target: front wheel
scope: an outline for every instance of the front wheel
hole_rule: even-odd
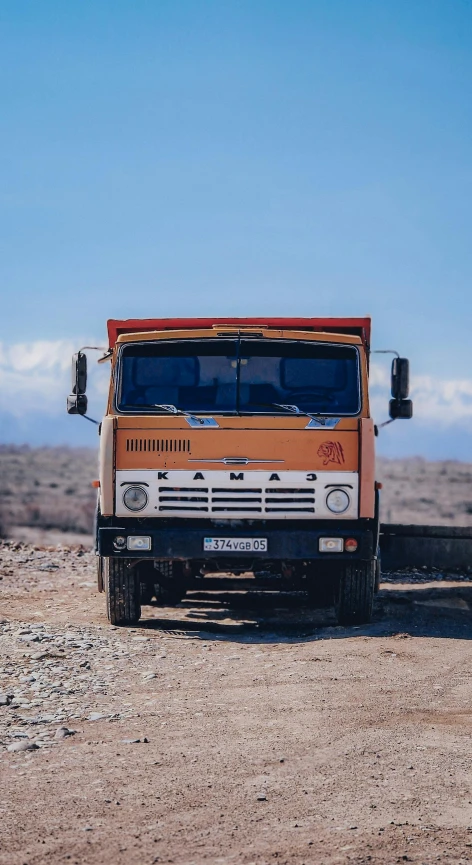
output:
[[[130,560],[113,557],[105,559],[104,577],[106,592],[108,621],[114,625],[136,625],[141,615],[140,596],[140,584],[136,567],[132,567]]]
[[[336,590],[335,608],[338,621],[341,625],[363,624],[371,621],[375,586],[375,560],[366,562],[360,561],[343,564]]]

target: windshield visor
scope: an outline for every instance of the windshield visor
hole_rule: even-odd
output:
[[[154,343],[137,343],[123,347],[121,358],[120,393],[117,406],[120,411],[159,411],[158,405],[170,405],[186,412],[268,414],[287,413],[275,403],[295,406],[303,412],[338,415],[356,415],[360,409],[360,400],[358,352],[354,347],[329,345],[310,342],[267,340],[223,340],[219,339]]]

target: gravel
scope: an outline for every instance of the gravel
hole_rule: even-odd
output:
[[[470,619],[472,586],[457,576],[426,586],[430,573],[393,575],[405,587],[385,586],[376,600],[373,624],[349,629],[337,626],[330,611],[306,610],[299,601],[260,601],[190,598],[177,609],[149,607],[139,628],[112,628],[105,622],[104,599],[94,589],[95,557],[90,550],[0,544],[0,568],[3,572],[0,624],[0,818],[1,827],[0,865],[47,865],[66,862],[94,865],[164,862],[186,865],[208,862],[302,865],[306,863],[389,865],[399,861],[463,863],[470,861],[472,806],[470,800]],[[60,565],[52,570],[37,567],[44,559]]]
[[[0,750],[32,750],[48,747],[57,747],[73,737],[75,725],[103,721],[112,722],[129,720],[135,713],[123,703],[122,679],[132,670],[134,679],[147,683],[156,678],[156,673],[149,669],[149,638],[120,629],[108,629],[98,625],[27,623],[13,619],[0,621]],[[54,571],[60,578],[66,568],[72,575],[80,559],[80,575],[94,575],[95,558],[92,552],[84,549],[63,548],[54,552],[60,553],[60,560],[41,562],[49,552],[15,542],[0,544],[0,571],[12,572],[2,587],[7,598],[9,589],[29,595],[31,591],[54,592],[56,587],[45,581],[45,571]],[[52,731],[50,741],[37,735],[31,744],[14,742],[18,728],[33,730],[49,726]],[[20,552],[22,567],[20,573],[17,566]],[[93,584],[90,579],[86,584],[89,591]]]

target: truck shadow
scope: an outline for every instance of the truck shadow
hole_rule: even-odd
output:
[[[283,594],[248,591],[234,593],[221,591],[191,593],[176,607],[143,606],[141,628],[191,636],[196,639],[214,639],[238,642],[282,642],[298,640],[343,639],[356,636],[382,637],[400,634],[407,636],[453,639],[472,639],[472,582],[449,585],[442,581],[438,585],[411,583],[407,585],[383,584],[376,598],[372,623],[366,625],[347,627],[337,625],[333,608],[315,609],[309,607],[304,593]]]

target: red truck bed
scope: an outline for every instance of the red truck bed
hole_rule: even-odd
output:
[[[347,334],[360,336],[368,351],[370,347],[371,321],[370,317],[354,318],[338,318],[258,317],[237,318],[233,317],[217,318],[207,318],[174,318],[111,320],[107,321],[110,349],[114,346],[119,335],[129,333],[169,330],[202,329],[210,328],[214,325],[234,325],[235,327],[262,326],[285,329]]]

